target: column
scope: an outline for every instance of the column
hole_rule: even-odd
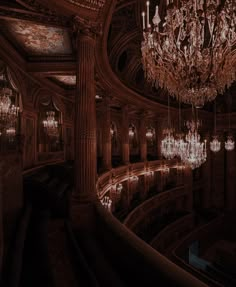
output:
[[[226,157],[226,179],[225,198],[225,207],[227,211],[233,211],[235,208],[235,204],[236,198],[235,194],[236,178],[236,162],[235,153],[236,153],[235,149],[231,151],[225,151]]]
[[[129,158],[130,154],[129,143],[129,128],[128,111],[128,107],[127,105],[122,108],[122,160],[125,165],[129,164],[130,159]]]
[[[96,29],[89,23],[84,21],[76,16],[74,19],[75,42],[77,51],[77,65],[76,72],[77,80],[75,102],[75,188],[72,197],[71,213],[72,221],[76,226],[89,226],[88,221],[91,221],[92,217],[92,202],[97,199],[96,192],[96,118],[95,95],[95,81],[94,77],[95,53],[95,41]]]
[[[192,175],[192,169],[190,167],[186,166],[184,170],[184,185],[186,202],[185,203],[185,210],[189,212],[192,212],[193,208],[193,197],[192,180],[193,182]]]
[[[110,131],[111,121],[110,102],[110,98],[109,97],[105,97],[104,100],[104,105],[103,109],[104,113],[103,118],[103,125],[102,134],[103,142],[102,140],[103,148],[102,146],[103,165],[103,169],[106,170],[110,170],[111,168],[111,135]]]
[[[139,135],[140,143],[140,151],[141,161],[144,161],[144,163],[147,159],[147,147],[146,130],[147,129],[146,124],[145,113],[143,113],[141,114],[140,125],[140,131]]]

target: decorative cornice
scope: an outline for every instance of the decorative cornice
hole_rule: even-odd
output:
[[[102,24],[93,22],[88,19],[82,18],[80,16],[76,15],[72,20],[71,22],[72,30],[71,29],[72,43],[74,48],[76,51],[78,41],[81,37],[81,35],[83,35],[95,40],[97,35],[98,36],[101,35],[101,25]]]

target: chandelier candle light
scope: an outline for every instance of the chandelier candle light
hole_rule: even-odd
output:
[[[166,13],[160,18],[158,5],[151,25],[149,21],[149,14],[150,2],[146,1],[147,14],[145,25],[145,12],[142,13],[143,35],[144,39],[141,46],[143,66],[147,80],[155,86],[166,89],[170,95],[185,103],[192,104],[195,106],[203,106],[205,102],[213,101],[219,92],[221,95],[236,79],[236,73],[235,69],[236,61],[236,0],[183,0],[175,1],[167,0],[166,5]]]

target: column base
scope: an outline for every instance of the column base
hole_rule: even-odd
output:
[[[73,198],[73,196],[70,202],[70,219],[72,223],[73,228],[86,230],[89,231],[93,230],[96,222],[95,209],[94,202],[99,199],[95,198],[87,198],[87,200],[78,198]]]

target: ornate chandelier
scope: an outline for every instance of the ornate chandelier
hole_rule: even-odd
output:
[[[0,93],[0,127],[1,125],[2,129],[5,129],[10,126],[13,126],[17,120],[19,109],[19,108],[12,104],[11,99],[12,94],[12,90],[9,88],[1,88]]]
[[[47,119],[43,121],[43,125],[46,130],[48,135],[51,136],[57,136],[58,134],[58,122],[59,121],[55,120],[55,112],[53,111],[48,111],[46,112],[47,118]]]
[[[166,14],[161,19],[157,5],[155,14],[152,20],[153,26],[149,22],[149,10],[150,2],[146,1],[147,9],[147,15],[145,24],[145,12],[142,13],[143,23],[143,33],[144,39],[141,46],[143,66],[147,80],[155,86],[166,89],[170,95],[185,103],[195,104],[193,106],[202,106],[205,102],[214,100],[218,93],[223,93],[226,87],[230,87],[236,78],[236,1],[234,0],[181,0],[179,1],[167,0]]]
[[[206,160],[207,156],[206,145],[206,141],[205,139],[204,143],[200,141],[200,136],[198,132],[198,128],[200,124],[198,120],[191,120],[193,121],[188,121],[186,124],[188,129],[189,129],[188,133],[186,135],[185,140],[184,147],[181,154],[181,159],[183,163],[189,166],[193,169],[200,167]]]
[[[221,148],[221,143],[218,139],[218,136],[216,135],[214,135],[212,141],[210,143],[210,150],[216,153],[217,152],[219,152]]]

